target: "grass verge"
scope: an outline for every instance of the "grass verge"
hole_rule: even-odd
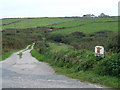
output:
[[[120,88],[119,83],[117,82],[119,82],[118,78],[109,76],[102,76],[94,73],[94,71],[90,70],[85,71],[75,72],[71,69],[74,69],[72,68],[58,67],[53,64],[52,64],[51,60],[46,57],[35,50],[34,49],[31,51],[31,55],[37,59],[37,60],[47,62],[53,67],[57,74],[61,74],[67,76],[71,78],[77,79],[81,81],[86,82],[84,81],[88,82],[101,85],[114,88]]]
[[[9,57],[10,56],[14,53],[23,49],[25,48],[23,48],[21,49],[13,50],[9,52],[7,52],[2,55],[0,55],[0,61],[2,61]]]

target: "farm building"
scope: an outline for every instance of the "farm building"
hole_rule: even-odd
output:
[[[104,15],[106,14],[102,13],[97,17],[109,17],[109,15]]]
[[[83,17],[88,18],[93,18],[98,17],[93,14],[85,14],[87,15],[83,15]]]

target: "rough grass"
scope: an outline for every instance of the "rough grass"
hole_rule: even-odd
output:
[[[3,55],[0,55],[0,61],[4,60],[14,53],[15,52],[18,50],[12,50],[12,51],[4,53]]]
[[[3,53],[5,54],[0,55],[0,61],[2,61],[9,57],[14,53],[23,49],[25,48],[23,48],[21,49],[13,50],[9,52]]]
[[[30,52],[32,56],[36,58],[36,59],[40,61],[44,61],[46,59],[48,58],[45,58],[45,56],[41,54],[38,53],[40,52],[38,52],[34,49]]]
[[[51,52],[54,53],[60,52],[61,51],[66,50],[66,51],[70,49],[68,48],[72,48],[72,46],[66,45],[62,45],[60,46],[54,43],[50,43],[50,47],[52,48]]]
[[[78,79],[81,81],[86,82],[84,81],[94,83],[96,84],[103,85],[103,87],[109,87],[116,88],[120,88],[119,83],[119,82],[118,78],[107,76],[101,76],[97,74],[96,74],[92,71],[88,70],[90,71],[83,71],[76,73],[73,72],[69,69],[56,67],[54,65],[53,67],[58,75],[59,74],[65,75],[71,78]]]
[[[37,60],[47,62],[53,67],[56,72],[56,74],[61,74],[67,76],[71,78],[77,79],[84,82],[88,82],[102,85],[106,87],[119,88],[118,81],[119,83],[118,78],[109,76],[102,76],[94,73],[94,71],[90,70],[85,71],[75,72],[74,73],[73,68],[71,68],[59,67],[52,63],[54,62],[51,61],[54,61],[49,59],[51,58],[48,58],[42,54],[41,54],[34,49],[31,51],[32,56],[36,58]]]

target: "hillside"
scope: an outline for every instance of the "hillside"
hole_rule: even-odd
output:
[[[118,26],[119,22],[117,18],[118,17],[100,18],[75,18],[71,17],[73,18],[26,18],[6,19],[2,19],[2,34],[3,42],[2,40],[3,50],[2,54],[4,57],[4,59],[11,55],[10,51],[11,52],[23,48],[32,43],[36,43],[35,45],[35,49],[31,52],[32,56],[41,61],[47,62],[52,66],[53,66],[58,73],[66,75],[70,77],[79,79],[81,80],[108,86],[116,88],[118,87],[118,77],[120,76],[119,71],[120,67],[119,64],[120,46],[118,43],[118,39],[120,38],[118,34]],[[103,46],[105,49],[105,57],[95,57],[94,54],[94,50],[95,46]]]

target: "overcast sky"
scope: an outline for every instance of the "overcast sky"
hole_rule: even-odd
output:
[[[118,14],[118,1],[120,0],[0,0],[0,12],[1,10],[0,18],[11,17],[56,17],[73,16],[81,16],[85,14],[93,14],[98,15],[103,12],[104,13],[108,15],[115,16],[119,15]]]

